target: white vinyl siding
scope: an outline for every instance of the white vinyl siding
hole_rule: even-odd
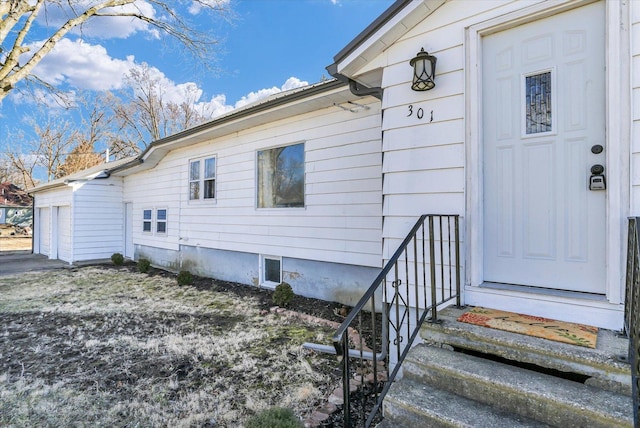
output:
[[[381,83],[385,91],[383,128],[384,136],[383,150],[384,156],[383,178],[384,182],[384,222],[383,239],[385,260],[392,254],[420,215],[430,213],[464,215],[466,207],[465,188],[465,76],[465,27],[520,7],[514,2],[466,2],[464,8],[454,2],[444,4],[431,16],[408,32],[385,52],[386,65]],[[422,48],[438,58],[434,89],[426,92],[411,91],[411,75],[408,61]]]
[[[631,178],[632,182],[631,207],[631,215],[635,216],[640,215],[640,111],[640,3],[636,2],[630,2],[631,14],[631,34],[632,66],[631,74],[632,96],[633,108],[631,113],[633,122],[631,142]]]
[[[122,180],[116,176],[107,180],[103,179],[93,180],[78,186],[74,191],[73,215],[74,242],[74,260],[106,259],[116,252],[123,253],[124,231],[124,207],[122,201]]]
[[[177,219],[172,220],[172,226],[167,228],[167,234],[153,233],[157,230],[154,222],[151,226],[151,234],[142,231],[143,219],[143,210],[152,209],[152,218],[155,219],[155,210],[159,208],[167,210],[168,216],[173,212],[180,212],[180,206],[188,206],[189,200],[189,189],[187,185],[188,181],[189,158],[179,158],[169,155],[163,159],[159,165],[155,168],[125,177],[124,182],[124,194],[123,199],[132,201],[133,207],[133,224],[138,226],[133,228],[133,241],[136,246],[140,245],[176,251],[179,249],[179,233],[180,225]]]
[[[42,228],[47,228],[47,237],[41,237],[35,252],[52,256],[68,262],[109,258],[114,252],[123,252],[123,226],[122,181],[119,177],[105,180],[95,180],[75,183],[35,194],[35,207],[41,208],[41,213],[46,212],[46,218],[39,218],[40,228],[36,233],[43,234]],[[50,223],[55,216],[55,224]]]
[[[179,212],[179,218],[171,217],[166,239],[134,232],[135,244],[168,249],[178,249],[178,244],[235,251],[376,267],[380,267],[382,214],[381,141],[379,101],[370,98],[358,101],[370,107],[353,113],[334,107],[277,121],[200,144],[169,152],[155,168],[125,178],[125,199],[134,201],[134,215],[142,216],[142,208],[165,206],[169,212]],[[256,209],[256,155],[258,151],[304,141],[305,194],[304,209],[277,208],[264,210]],[[190,161],[205,157],[211,152],[216,152],[216,209],[207,204],[192,204],[189,199]]]
[[[34,206],[37,212],[37,218],[38,224],[34,226],[34,252],[56,258],[60,249],[58,235],[58,210],[60,206],[72,206],[73,194],[70,188],[65,186],[64,188],[55,189],[42,193],[38,193],[34,195]],[[72,254],[71,242],[69,242],[69,247],[68,254]],[[67,251],[63,249],[63,254]]]

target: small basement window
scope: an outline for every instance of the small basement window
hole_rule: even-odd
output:
[[[281,258],[277,257],[267,256],[262,256],[262,284],[274,286],[280,284],[282,281],[282,277]]]

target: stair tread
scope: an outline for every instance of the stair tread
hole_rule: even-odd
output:
[[[457,382],[475,382],[497,391],[510,391],[516,393],[522,399],[559,403],[563,408],[578,409],[582,412],[588,412],[626,424],[633,422],[633,411],[632,399],[628,396],[588,386],[580,383],[469,355],[422,344],[414,348],[403,365],[405,377],[427,379],[442,374],[447,380],[446,385],[437,385],[453,392]],[[484,400],[485,396],[478,399]]]
[[[604,329],[599,329],[596,349],[594,349],[511,332],[457,321],[457,318],[467,310],[454,307],[450,307],[438,313],[438,317],[441,322],[436,324],[424,323],[424,330],[442,330],[448,333],[452,339],[460,335],[463,331],[477,337],[482,337],[484,341],[489,341],[505,343],[511,343],[519,349],[536,349],[548,353],[557,355],[570,360],[583,360],[595,364],[607,365],[609,369],[618,369],[624,372],[628,372],[629,364],[618,361],[618,356],[626,356],[628,351],[628,339],[619,336],[618,332]]]
[[[581,374],[592,377],[591,381],[595,386],[631,395],[630,365],[619,360],[619,356],[626,356],[628,352],[628,340],[609,330],[599,329],[597,348],[592,349],[480,326],[456,321],[466,310],[453,307],[449,307],[439,313],[440,323],[433,324],[425,323],[420,334],[427,343],[447,344],[456,348],[468,349],[499,356],[509,359],[538,365],[557,370]]]
[[[422,424],[426,424],[427,420],[431,422],[429,426],[440,424],[448,426],[467,427],[482,427],[505,428],[520,427],[527,428],[538,428],[549,427],[549,425],[494,408],[485,404],[450,393],[410,379],[405,379],[393,385],[385,399],[385,414],[388,422],[392,421],[391,427],[415,427],[418,421]]]

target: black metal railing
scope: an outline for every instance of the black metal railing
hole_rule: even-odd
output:
[[[437,322],[438,308],[454,301],[460,306],[460,284],[461,278],[460,255],[460,231],[458,215],[422,215],[364,295],[352,310],[336,332],[333,339],[335,350],[341,361],[343,389],[343,427],[369,426],[381,419],[382,403],[424,321]]]
[[[631,366],[632,384],[632,388],[634,411],[634,426],[640,426],[640,312],[640,217],[629,217],[628,233],[627,264],[625,298],[624,328],[629,340],[629,350],[628,359]]]

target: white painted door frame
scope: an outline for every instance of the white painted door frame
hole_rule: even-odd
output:
[[[618,304],[624,301],[623,283],[625,263],[626,221],[629,212],[630,166],[629,156],[631,120],[629,71],[630,67],[629,28],[629,3],[606,0],[605,8],[606,20],[606,63],[616,67],[606,67],[605,85],[606,101],[605,137],[607,182],[608,190],[606,205],[606,247],[604,251],[607,268],[606,298],[611,303]],[[481,141],[483,133],[481,103],[477,101],[482,99],[482,37],[509,28],[591,3],[594,0],[569,0],[560,2],[541,2],[515,12],[471,26],[466,29],[466,169],[466,255],[466,286],[474,287],[483,284],[483,199],[481,158],[483,158]]]

